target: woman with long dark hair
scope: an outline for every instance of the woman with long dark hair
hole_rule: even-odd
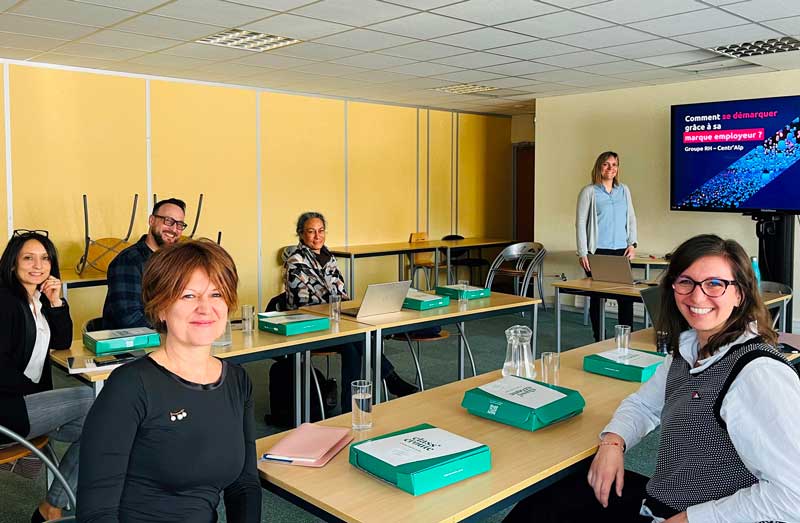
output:
[[[0,424],[29,439],[44,435],[70,444],[60,464],[60,470],[74,490],[77,483],[79,440],[84,419],[92,403],[93,395],[91,389],[83,386],[53,390],[49,353],[49,349],[65,349],[70,347],[72,335],[72,323],[67,302],[62,298],[57,252],[46,231],[16,230],[0,258],[0,389]],[[33,512],[31,521],[36,522],[59,518],[68,501],[67,495],[59,482],[54,482],[49,489],[46,497]]]
[[[652,378],[622,402],[601,435],[598,451],[588,471],[588,488],[583,477],[576,477],[544,490],[517,506],[509,519],[531,521],[666,521],[670,523],[740,521],[800,521],[800,422],[796,413],[800,398],[800,380],[796,371],[775,348],[777,337],[760,294],[748,256],[738,242],[713,235],[700,235],[687,240],[675,250],[662,280],[663,304],[657,328],[669,332],[670,353]],[[661,433],[655,472],[651,479],[624,469],[624,452],[660,425]]]

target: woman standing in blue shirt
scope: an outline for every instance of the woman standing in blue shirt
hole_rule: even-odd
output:
[[[589,276],[592,274],[587,254],[627,256],[630,260],[634,258],[637,244],[637,233],[635,213],[629,188],[619,182],[619,155],[612,151],[605,151],[597,157],[592,172],[592,183],[583,188],[578,197],[576,217],[576,229],[577,251],[580,265]],[[628,299],[618,299],[619,325],[633,325],[633,301]],[[590,314],[595,342],[600,340],[600,300],[592,300],[590,304]]]

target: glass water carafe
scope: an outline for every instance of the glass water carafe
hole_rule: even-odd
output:
[[[521,377],[533,379],[536,377],[535,360],[531,343],[532,334],[532,330],[525,326],[519,325],[515,325],[506,330],[507,344],[507,352],[505,362],[502,371],[503,376],[514,375]]]

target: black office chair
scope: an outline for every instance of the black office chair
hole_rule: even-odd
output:
[[[482,280],[481,275],[483,267],[488,267],[491,263],[487,260],[479,257],[477,258],[469,258],[469,248],[459,248],[455,249],[451,249],[451,265],[456,268],[456,275],[459,267],[465,267],[469,268],[470,276],[470,282],[476,281],[473,277],[473,270],[478,268],[478,281]],[[443,237],[442,240],[448,241],[451,240],[464,240],[463,236],[456,234],[451,234]]]

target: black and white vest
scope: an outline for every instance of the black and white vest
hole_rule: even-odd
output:
[[[699,373],[690,375],[690,365],[681,357],[676,354],[668,371],[665,393],[665,402],[661,415],[661,435],[656,470],[646,487],[648,507],[661,517],[669,517],[694,505],[723,498],[758,482],[757,478],[747,469],[735,449],[720,413],[722,402],[728,390],[743,367],[756,358],[767,357],[789,364],[781,354],[757,337],[742,344],[731,347],[724,356]]]

